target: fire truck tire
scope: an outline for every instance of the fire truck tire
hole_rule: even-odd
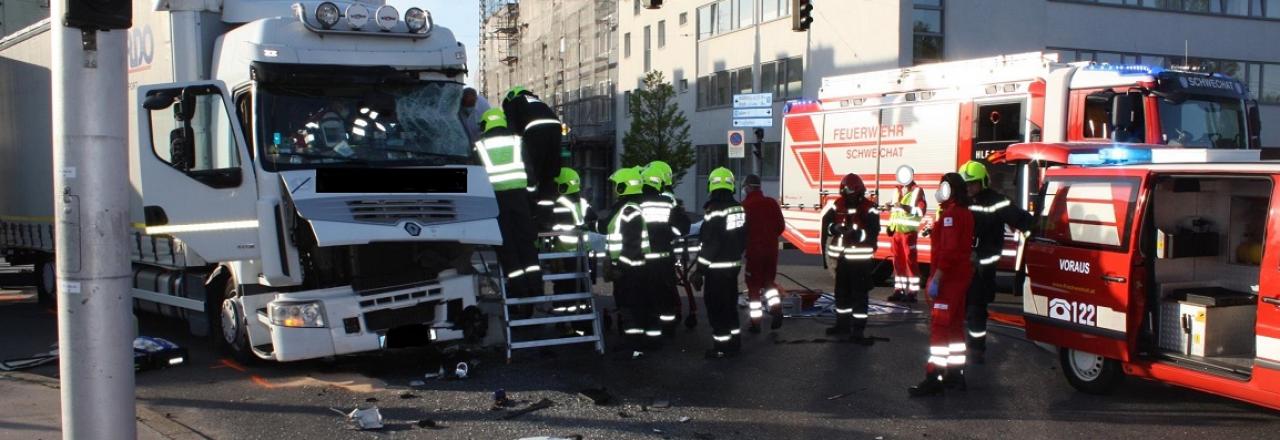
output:
[[[48,255],[34,263],[35,285],[39,304],[47,306],[52,306],[56,305],[57,294],[56,287],[56,273],[55,260],[53,255]]]
[[[1078,390],[1085,393],[1101,395],[1110,393],[1122,382],[1124,375],[1121,365],[1118,361],[1090,353],[1064,348],[1060,350],[1061,367],[1069,383]]]
[[[211,318],[211,322],[215,322],[217,326],[213,335],[215,342],[219,349],[229,355],[235,360],[242,363],[249,363],[257,360],[257,356],[253,353],[248,340],[248,322],[242,307],[237,300],[241,294],[237,284],[233,278],[227,277],[220,287],[222,292],[211,296],[216,301],[211,301],[214,314]]]

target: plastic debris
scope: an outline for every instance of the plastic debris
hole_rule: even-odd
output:
[[[495,390],[493,394],[494,407],[504,407],[511,403],[504,388],[500,388]]]
[[[854,393],[840,393],[842,394],[838,394],[827,397],[826,400],[835,400],[843,398],[851,395]]]
[[[347,417],[348,422],[352,423],[357,429],[364,430],[375,430],[383,428],[383,418],[378,408],[375,406],[367,409],[361,409],[357,408],[348,413],[332,408],[330,410]]]
[[[465,362],[458,362],[455,367],[454,374],[456,378],[461,379],[465,379],[469,376],[470,367],[469,363]]]
[[[28,357],[11,359],[0,361],[0,371],[13,371],[32,368],[42,365],[57,361],[59,353],[58,347],[55,343],[48,352],[34,354],[33,356]]]
[[[690,421],[691,421],[691,417],[685,416],[686,417],[681,417],[679,420],[680,423],[686,423]]]
[[[185,364],[188,357],[188,351],[174,343],[162,338],[139,336],[133,342],[134,359],[135,371],[141,371],[165,368]]]
[[[544,398],[527,407],[513,411],[503,416],[502,419],[507,420],[526,414],[543,409],[550,408],[555,403],[548,399]]]

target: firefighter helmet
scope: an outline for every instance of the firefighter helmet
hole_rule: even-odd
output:
[[[555,180],[557,184],[559,192],[564,195],[570,195],[580,192],[580,179],[579,175],[574,169],[567,167],[562,167],[558,176]]]
[[[673,183],[673,171],[669,164],[660,160],[656,160],[649,163],[646,168],[655,168],[660,171],[663,186],[671,186]]]
[[[616,194],[620,196],[633,195],[641,194],[643,185],[642,176],[636,168],[623,168],[616,171],[611,175],[610,180],[614,183]]]
[[[971,182],[980,181],[983,187],[987,187],[987,183],[988,173],[986,167],[982,163],[975,161],[968,161],[959,168],[958,172],[964,182]]]
[[[485,132],[498,127],[506,127],[508,126],[505,114],[501,108],[491,108],[482,114],[482,128]]]
[[[509,90],[505,96],[504,101],[513,99],[523,94],[527,93],[531,93],[527,89],[520,85],[516,85]]]
[[[722,189],[726,190],[733,191],[735,186],[733,172],[727,168],[723,167],[720,167],[713,170],[710,174],[708,180],[708,191],[711,192]]]
[[[650,164],[649,166],[643,168],[641,173],[644,180],[644,184],[658,190],[661,190],[664,184],[665,180],[663,176],[663,170]]]
[[[849,173],[842,179],[840,189],[841,194],[845,196],[854,195],[863,195],[866,191],[865,185],[860,177],[853,173]]]

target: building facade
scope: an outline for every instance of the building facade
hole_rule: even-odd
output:
[[[584,182],[584,190],[596,205],[605,204],[609,198],[606,182],[615,165],[615,144],[616,132],[615,103],[618,54],[616,48],[617,0],[481,0],[481,28],[479,46],[479,92],[497,107],[503,95],[513,86],[521,85],[550,103],[570,130],[564,138],[562,155],[566,158],[565,164],[578,170]]]
[[[50,0],[5,0],[0,3],[0,36],[7,36],[39,21],[49,16],[50,12]]]
[[[683,199],[700,203],[705,199],[705,175],[717,166],[727,166],[740,174],[755,169],[751,159],[727,159],[726,132],[731,129],[733,94],[773,93],[774,126],[765,129],[762,169],[766,190],[776,195],[782,105],[789,99],[817,96],[822,77],[1031,51],[1058,52],[1061,60],[1160,65],[1191,65],[1242,78],[1262,105],[1263,145],[1280,147],[1280,44],[1280,0],[814,0],[813,23],[810,32],[792,32],[791,0],[667,0],[660,10],[643,9],[640,0],[620,0],[618,19],[620,55],[618,63],[618,146],[630,121],[625,109],[626,97],[648,70],[660,70],[674,82],[680,107],[690,119],[692,142],[698,147],[698,163],[678,192]],[[760,72],[753,69],[758,52]]]

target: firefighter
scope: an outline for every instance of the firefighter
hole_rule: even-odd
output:
[[[659,195],[670,208],[669,224],[673,240],[672,249],[674,254],[671,262],[680,268],[673,268],[673,276],[678,269],[687,266],[687,253],[685,236],[689,233],[691,222],[684,208],[683,202],[675,196],[673,189],[673,170],[666,162],[658,160],[649,163],[645,169],[652,168],[661,178]],[[669,315],[677,322],[680,318],[680,308],[681,302],[678,289],[678,279],[673,278],[670,289],[671,298],[667,300],[674,308],[674,313]],[[690,309],[691,313],[685,319],[686,326],[690,328],[696,326],[696,316],[693,312],[697,308],[692,303],[692,296],[690,296],[691,305]]]
[[[859,176],[851,173],[843,177],[840,188],[840,198],[835,201],[835,218],[828,231],[832,238],[827,249],[828,256],[838,259],[835,274],[835,292],[836,324],[825,331],[829,335],[850,335],[850,340],[869,346],[872,340],[864,336],[868,315],[868,295],[873,286],[874,257],[879,229],[879,212],[875,204],[866,198],[866,188]]]
[[[515,86],[506,94],[502,103],[502,107],[515,131],[520,136],[527,147],[525,151],[525,160],[529,163],[530,181],[529,191],[534,193],[534,200],[539,208],[534,213],[542,231],[549,228],[554,201],[557,197],[555,180],[561,167],[561,158],[560,154],[562,131],[562,124],[550,106],[540,100],[538,96],[521,86]]]
[[[500,263],[507,277],[508,296],[517,298],[543,295],[543,284],[536,245],[537,235],[531,220],[527,175],[523,160],[521,138],[508,129],[504,112],[500,109],[491,109],[483,115],[484,133],[476,144],[476,151],[489,176],[499,208],[498,221],[504,243],[499,250]],[[527,309],[520,314],[529,314]]]
[[[670,200],[661,193],[669,167],[665,169],[652,163],[641,170],[644,181],[643,198],[641,205],[650,239],[651,250],[646,256],[646,268],[651,275],[649,279],[655,293],[653,297],[663,333],[669,336],[673,336],[680,304],[677,290],[673,247],[678,231],[673,232],[672,218],[675,206]]]
[[[946,385],[965,386],[963,370],[966,360],[964,318],[966,298],[973,273],[971,255],[974,230],[974,217],[969,210],[969,199],[966,191],[959,188],[967,186],[958,173],[945,174],[935,195],[940,208],[928,232],[931,236],[934,269],[928,287],[929,301],[931,305],[930,346],[925,380],[908,390],[910,396],[917,397],[942,393]]]
[[[607,246],[610,262],[608,274],[613,284],[614,295],[619,314],[619,327],[623,329],[625,342],[631,351],[631,358],[641,357],[647,345],[646,331],[659,327],[651,322],[655,316],[648,288],[645,255],[650,252],[649,238],[641,207],[643,182],[640,173],[634,168],[618,169],[610,178],[618,199],[613,207],[607,230]]]
[[[917,249],[918,231],[926,209],[926,203],[923,189],[914,180],[914,169],[906,164],[897,169],[896,180],[899,185],[895,198],[896,204],[891,205],[889,224],[887,230],[891,237],[894,274],[894,292],[887,300],[911,303],[916,302],[921,283],[917,257]]]
[[[758,334],[766,306],[770,314],[771,329],[779,329],[783,323],[781,301],[775,282],[778,260],[778,240],[784,228],[782,213],[779,204],[775,199],[765,196],[762,190],[759,176],[752,174],[745,178],[743,188],[745,196],[742,202],[748,224],[745,275],[749,304],[750,331]]]
[[[739,318],[737,309],[738,287],[737,282],[746,243],[746,214],[742,207],[734,198],[734,176],[728,168],[721,167],[712,171],[708,180],[709,199],[704,206],[704,218],[700,232],[702,243],[694,276],[694,285],[702,285],[705,279],[704,303],[712,329],[713,345],[705,354],[710,358],[722,358],[736,354],[741,347]]]
[[[553,240],[553,247],[558,252],[575,252],[580,249],[579,245],[598,221],[596,212],[585,198],[581,196],[581,181],[578,173],[572,168],[562,167],[556,182],[559,195],[553,208],[554,224],[551,230],[567,235],[558,235]],[[590,301],[573,301],[554,305],[553,312],[563,314],[581,314],[590,312]],[[586,287],[581,280],[555,280],[553,286],[555,294],[583,293]],[[571,272],[581,269],[589,270],[589,268],[572,268],[568,259],[556,259],[562,267],[556,272]]]
[[[973,247],[975,263],[974,269],[975,273],[969,289],[966,317],[970,355],[976,363],[984,363],[985,357],[988,310],[989,303],[994,300],[996,286],[995,282],[996,268],[1004,247],[1005,226],[1020,230],[1027,230],[1033,222],[1032,215],[1014,205],[1008,198],[991,188],[987,169],[981,162],[970,161],[961,166],[958,173],[966,183],[975,225]]]

